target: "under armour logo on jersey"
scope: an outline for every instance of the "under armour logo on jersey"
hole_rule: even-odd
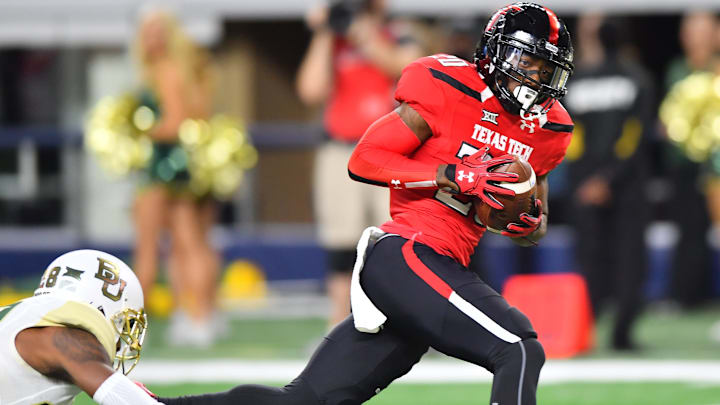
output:
[[[396,180],[394,179],[392,180],[391,181],[392,187],[395,189],[402,189],[400,180]]]
[[[464,170],[460,170],[459,172],[458,170],[457,180],[459,181],[463,181],[464,179],[468,179],[466,180],[471,183],[474,181],[474,172],[470,172],[466,175]]]
[[[482,112],[483,112],[483,116],[481,120],[481,121],[485,121],[490,122],[496,125],[498,125],[497,121],[498,113],[494,113],[483,109]]]
[[[521,122],[520,128],[524,130],[526,130],[530,133],[534,133],[535,128],[535,124],[534,122],[530,122],[523,120]]]

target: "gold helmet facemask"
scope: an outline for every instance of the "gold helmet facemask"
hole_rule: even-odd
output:
[[[143,309],[137,310],[127,308],[111,317],[111,321],[115,330],[118,335],[118,339],[116,345],[116,353],[114,361],[114,369],[121,371],[124,375],[128,375],[132,371],[139,361],[147,327],[147,318]]]

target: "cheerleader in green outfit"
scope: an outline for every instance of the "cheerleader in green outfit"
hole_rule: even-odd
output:
[[[142,17],[135,45],[135,50],[144,86],[143,104],[154,110],[157,120],[150,133],[153,143],[153,154],[134,204],[134,217],[136,236],[134,251],[135,271],[148,298],[159,268],[159,243],[166,235],[170,237],[169,276],[176,304],[168,336],[171,343],[182,345],[207,346],[213,342],[215,335],[214,320],[215,297],[219,267],[218,255],[209,243],[208,232],[214,220],[214,207],[210,199],[196,196],[188,188],[189,176],[187,155],[179,143],[178,128],[184,119],[206,119],[210,116],[211,86],[210,62],[206,52],[194,44],[183,32],[174,18],[165,12],[153,10]]]

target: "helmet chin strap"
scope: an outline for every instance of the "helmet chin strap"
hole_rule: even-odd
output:
[[[527,86],[522,85],[517,87],[513,90],[513,94],[517,100],[521,103],[522,109],[529,112],[531,107],[534,105],[538,95],[537,91]]]

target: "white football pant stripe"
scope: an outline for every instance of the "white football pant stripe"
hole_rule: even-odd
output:
[[[499,338],[509,343],[515,343],[521,341],[521,338],[505,329],[490,318],[478,309],[458,295],[454,290],[447,299],[462,312]]]

